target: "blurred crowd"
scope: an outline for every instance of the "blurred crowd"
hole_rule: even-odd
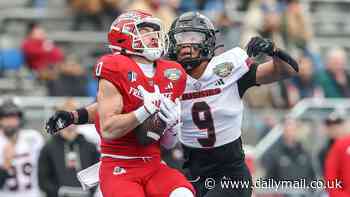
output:
[[[118,0],[67,0],[66,5],[71,12],[72,20],[70,31],[94,31],[107,32],[110,24],[122,11],[130,9],[142,9],[149,12],[162,19],[168,29],[175,16],[187,11],[200,11],[215,21],[216,26],[221,32],[219,39],[220,43],[225,43],[225,50],[237,46],[244,47],[251,37],[258,35],[272,40],[279,46],[287,50],[298,59],[300,66],[299,75],[289,80],[270,85],[250,89],[245,95],[246,104],[251,108],[263,109],[268,108],[289,110],[303,98],[350,98],[350,78],[347,52],[344,48],[337,46],[329,48],[322,55],[317,44],[311,21],[310,14],[299,0],[241,0],[237,1],[223,0]],[[266,154],[261,162],[264,176],[276,180],[292,180],[304,178],[309,182],[317,178],[329,180],[338,178],[350,181],[347,169],[349,164],[339,159],[350,152],[349,134],[350,128],[345,115],[336,111],[321,122],[321,126],[313,127],[287,116],[283,121],[283,136]],[[87,57],[82,57],[49,38],[48,34],[56,29],[47,29],[37,21],[29,21],[27,25],[27,31],[22,43],[18,48],[23,55],[25,68],[29,70],[36,84],[45,87],[47,96],[95,96],[96,81],[92,77],[91,66],[94,62],[87,66],[83,59]],[[68,175],[94,162],[98,153],[81,135],[68,131],[54,137],[44,145],[39,158],[39,166],[42,165],[39,175],[39,186],[48,194],[57,193],[61,186],[75,187],[79,184],[75,178],[63,178],[59,176],[62,170]],[[174,167],[180,168],[183,157],[180,146],[166,153],[164,159]],[[258,134],[260,140],[276,125],[277,121],[273,116],[266,116]],[[47,6],[49,0],[31,0],[29,5],[35,8],[41,8]],[[317,151],[310,151],[312,145],[307,145],[315,136],[321,135],[322,141],[318,142]],[[89,151],[84,161],[76,161],[77,157],[81,155],[79,146],[88,147]],[[350,196],[349,188],[347,193],[340,194],[331,189],[332,196]],[[91,55],[95,60],[98,55],[108,50],[99,50]],[[258,56],[254,61],[261,62],[267,59],[263,56]],[[71,100],[66,109],[74,108],[75,103]],[[4,77],[4,71],[0,65],[0,79]],[[61,158],[50,158],[59,154]],[[63,164],[52,161],[59,159]],[[92,92],[90,84],[94,84]],[[58,154],[54,151],[64,151]],[[57,180],[50,178],[57,176]],[[76,130],[72,128],[67,130]]]
[[[73,19],[71,30],[75,31],[82,30],[107,32],[110,24],[123,10],[134,9],[143,9],[162,19],[168,28],[176,16],[184,12],[197,10],[204,13],[212,19],[221,33],[218,39],[220,43],[225,43],[225,50],[237,46],[245,47],[248,40],[253,36],[260,36],[271,39],[279,46],[286,49],[298,59],[301,66],[300,75],[292,79],[275,84],[257,88],[253,88],[246,95],[246,100],[249,106],[255,108],[264,108],[269,107],[285,109],[289,109],[302,99],[311,97],[342,98],[350,97],[350,76],[348,70],[348,61],[345,49],[335,46],[331,48],[322,56],[315,41],[310,16],[308,12],[299,0],[281,0],[219,1],[199,0],[191,0],[187,1],[175,0],[166,1],[160,0],[137,0],[133,1],[117,0],[69,0],[65,3],[70,8]],[[47,34],[55,29],[48,30],[36,22],[30,22],[28,26],[26,36],[23,41],[21,49],[23,53],[26,67],[30,69],[37,80],[47,87],[47,96],[94,96],[94,91],[88,90],[89,84],[94,83],[90,69],[94,62],[87,63],[83,61],[87,57],[82,57],[58,45],[53,41],[49,39]],[[32,1],[32,6],[45,6],[45,0]],[[107,48],[102,50],[92,55],[94,61],[101,53],[108,52]],[[266,61],[265,57],[257,57],[255,61]],[[239,17],[239,13],[245,13]]]

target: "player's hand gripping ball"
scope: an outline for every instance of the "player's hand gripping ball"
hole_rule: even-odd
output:
[[[166,127],[166,123],[162,120],[159,117],[158,113],[160,109],[162,94],[161,96],[159,88],[156,84],[154,87],[154,92],[149,92],[142,87],[143,86],[138,86],[138,88],[143,96],[144,106],[143,106],[150,115],[150,116],[134,129],[135,134],[138,141],[140,145],[146,146],[159,140],[163,134]]]
[[[138,141],[140,145],[146,146],[159,140],[163,134],[166,128],[166,123],[162,120],[159,117],[158,113],[155,113],[148,118],[142,123],[134,129],[135,134]]]

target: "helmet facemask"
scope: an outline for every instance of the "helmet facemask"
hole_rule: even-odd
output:
[[[200,65],[200,63],[204,61],[209,60],[214,56],[215,46],[216,40],[215,29],[213,25],[209,19],[202,15],[196,12],[190,12],[182,15],[172,23],[171,28],[169,32],[169,37],[170,45],[168,54],[169,58],[178,62],[186,69],[184,70],[190,71],[196,67]],[[191,50],[191,55],[185,58],[181,58],[181,50],[185,47],[189,47]],[[199,53],[197,56],[197,50]]]
[[[176,43],[175,49],[176,53],[176,61],[177,61],[184,66],[186,70],[191,70],[195,67],[201,63],[201,61],[206,60],[206,56],[202,54],[205,49],[204,49],[206,40],[206,36],[204,33],[195,31],[183,31],[174,34],[175,43]],[[181,49],[186,48],[187,46],[189,50],[186,50],[184,53]],[[182,58],[181,57],[181,56],[186,56]]]
[[[128,34],[132,36],[132,47],[136,52],[128,52],[131,54],[142,56],[151,61],[153,61],[159,58],[164,55],[167,51],[168,47],[168,40],[167,35],[164,31],[164,27],[159,19],[151,17],[142,20],[130,23],[125,24],[121,32]],[[149,27],[153,29],[153,31],[142,33],[142,28],[146,28],[144,27]]]

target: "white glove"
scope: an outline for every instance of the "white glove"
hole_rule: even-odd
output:
[[[160,110],[158,113],[159,117],[167,124],[167,129],[175,126],[180,123],[181,115],[181,104],[178,98],[174,102],[170,99],[164,96],[162,96],[162,101],[160,106]]]
[[[177,98],[174,103],[171,99],[170,99],[164,96],[162,96],[162,101],[160,106],[160,110],[158,113],[159,117],[167,124],[166,128],[160,142],[163,147],[167,149],[169,149],[173,148],[176,144],[178,140],[177,135],[180,131],[181,127],[181,104],[179,99]]]
[[[178,141],[178,139],[177,135],[180,131],[181,127],[181,124],[176,124],[176,125],[170,128],[165,129],[165,131],[162,137],[161,138],[160,143],[164,148],[169,149],[174,148]]]
[[[151,93],[144,89],[143,86],[139,85],[138,88],[143,97],[144,104],[141,107],[134,111],[136,117],[139,123],[141,123],[149,117],[160,110],[161,100],[161,96],[159,88],[157,85],[154,85],[154,87],[155,91]]]

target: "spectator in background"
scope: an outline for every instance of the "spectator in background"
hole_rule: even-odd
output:
[[[350,164],[349,166],[350,160],[350,136],[348,132],[349,128],[346,128],[346,136],[336,140],[336,141],[331,147],[327,155],[325,165],[325,179],[328,184],[328,188],[326,188],[327,192],[329,193],[329,197],[350,197]],[[338,186],[336,182],[340,183]]]
[[[86,70],[80,65],[75,57],[71,56],[67,58],[65,62],[59,65],[57,69],[57,75],[55,79],[48,84],[49,88],[48,87],[48,92],[50,96],[87,96],[87,81]]]
[[[142,10],[148,13],[152,13],[152,15],[158,18],[162,19],[163,22],[165,26],[165,30],[168,31],[170,27],[171,23],[172,23],[176,16],[175,10],[170,6],[166,3],[161,1],[162,0],[136,0],[138,1],[133,1],[128,7],[127,5],[127,10]]]
[[[40,196],[40,192],[38,184],[37,172],[38,168],[38,157],[41,149],[44,144],[44,140],[38,131],[26,129],[22,129],[24,118],[23,110],[12,100],[5,100],[0,106],[0,174],[0,197],[36,197]]]
[[[99,160],[99,154],[96,148],[96,146],[86,140],[82,135],[78,134],[74,125],[73,125],[61,131],[59,135],[53,136],[46,144],[41,151],[39,159],[39,187],[45,192],[48,197],[68,197],[77,196],[77,192],[84,196],[93,196],[93,190],[87,193],[81,189],[80,184],[76,176],[77,172],[90,166],[98,162]],[[77,108],[77,104],[74,100],[70,99],[65,102],[61,110],[73,110]]]
[[[107,15],[107,21],[104,22],[104,24],[112,24],[113,20],[118,16],[121,14],[122,10],[121,0],[101,0],[103,5],[103,12],[106,17]]]
[[[319,155],[320,165],[322,171],[323,173],[325,169],[324,169],[326,157],[330,149],[336,140],[343,137],[345,135],[346,127],[346,123],[343,116],[339,113],[337,112],[333,112],[326,118],[324,122],[325,126],[325,130],[327,135],[327,140],[324,146],[320,151]]]
[[[30,23],[28,26],[27,35],[22,44],[22,48],[25,58],[27,66],[36,74],[39,80],[46,80],[51,78],[55,71],[55,65],[59,63],[63,60],[64,56],[62,50],[55,45],[52,41],[47,38],[46,32],[39,24],[35,23]]]
[[[312,62],[310,58],[305,56],[302,56],[299,61],[301,66],[300,67],[299,74],[291,80],[286,82],[286,86],[287,102],[289,107],[293,107],[297,102],[305,98],[316,97],[323,97],[322,91],[317,85],[315,82],[314,77],[314,69]]]
[[[259,141],[265,137],[273,128],[277,123],[277,121],[276,117],[271,114],[268,114],[263,117],[263,124],[261,128],[261,129],[258,130],[258,139]]]
[[[350,97],[350,76],[346,69],[347,63],[347,59],[346,52],[341,48],[333,48],[328,52],[327,57],[326,69],[320,71],[316,74],[315,79],[318,84],[322,89],[323,93],[325,97]]]
[[[277,3],[276,0],[254,0],[251,4],[244,18],[244,22],[241,37],[241,46],[245,46],[251,37],[259,35],[263,37],[272,39],[280,48],[284,48],[284,44],[280,30],[281,20],[280,18],[282,11],[281,5]]]
[[[103,20],[102,16],[103,12],[103,2],[100,0],[68,0],[68,3],[70,7],[71,7],[74,14],[74,18],[73,23],[72,30],[80,30],[84,22],[85,23],[89,23],[93,25],[93,29],[96,30],[102,30],[103,28]]]
[[[302,6],[298,0],[284,0],[286,3],[286,7],[282,15],[281,26],[281,32],[285,46],[289,51],[297,50],[306,51],[310,46],[310,42],[313,36],[311,28],[312,26],[308,18],[304,12]]]
[[[294,119],[287,117],[284,122],[283,134],[282,138],[267,154],[263,159],[263,163],[262,163],[266,170],[266,178],[271,178],[276,181],[285,180],[298,180],[305,179],[307,184],[311,182],[315,178],[315,174],[311,162],[311,157],[307,151],[303,148],[300,142],[298,142],[297,138],[299,127],[299,123]]]

